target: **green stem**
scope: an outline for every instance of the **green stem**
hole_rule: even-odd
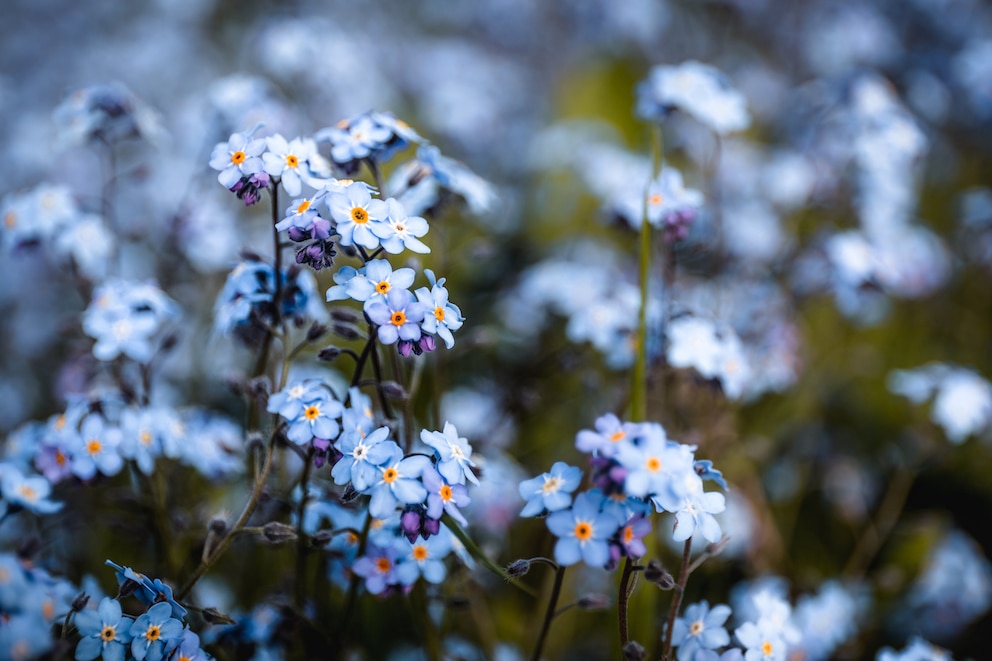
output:
[[[551,623],[554,617],[566,567],[559,566],[556,571],[549,601],[540,633],[533,652],[530,658],[533,661],[539,661]]]
[[[200,564],[183,585],[176,593],[175,598],[180,601],[185,598],[197,582],[224,552],[247,523],[257,506],[272,466],[275,446],[276,433],[274,431],[270,439],[267,449],[262,470],[254,485],[248,501],[234,526],[229,530],[211,553],[203,558]]]
[[[863,575],[896,524],[904,506],[915,477],[915,472],[908,467],[899,466],[889,482],[873,521],[869,522],[854,549],[844,570],[843,575],[849,577],[858,577]]]
[[[472,556],[492,572],[532,597],[537,597],[535,590],[517,580],[508,574],[504,568],[499,566],[485,555],[455,520],[449,514],[444,513],[441,520],[450,530]]]
[[[668,615],[666,628],[664,634],[664,644],[661,659],[664,661],[668,661],[673,643],[672,631],[684,594],[684,590],[689,576],[692,536],[685,541],[679,577],[674,592]]]

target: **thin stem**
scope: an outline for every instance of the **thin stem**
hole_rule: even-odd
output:
[[[297,608],[303,609],[305,597],[305,581],[308,540],[303,530],[304,514],[309,495],[307,487],[313,464],[313,459],[316,449],[311,445],[307,453],[299,485],[301,492],[297,513],[297,552],[296,556],[295,599]]]
[[[539,661],[542,650],[554,616],[561,590],[564,574],[566,567],[560,565],[556,571],[549,601],[540,633],[533,652],[530,658],[531,661]]]
[[[872,522],[867,525],[864,532],[858,541],[843,572],[845,576],[854,577],[863,575],[894,527],[904,506],[915,477],[915,472],[906,466],[899,466],[889,482],[881,503]]]
[[[651,255],[651,226],[648,219],[650,188],[660,169],[662,160],[662,138],[660,126],[652,126],[651,135],[652,173],[646,185],[643,200],[639,245],[639,273],[638,277],[641,296],[636,339],[636,347],[637,353],[635,361],[631,394],[631,418],[636,421],[646,419],[647,405],[648,340],[647,335],[647,310],[649,298],[648,290]]]
[[[181,600],[185,598],[197,582],[225,551],[239,533],[245,526],[258,505],[261,494],[272,466],[275,446],[276,432],[274,431],[270,439],[267,449],[262,470],[259,477],[255,482],[250,497],[237,521],[221,540],[210,554],[202,559],[200,564],[183,585],[176,593],[176,599]]]
[[[362,353],[357,357],[355,370],[350,385],[352,387],[357,386],[360,382],[363,371],[368,358],[374,346],[376,336],[373,325],[369,324],[369,336]]]
[[[628,555],[625,559],[618,590],[618,622],[621,651],[629,641],[628,612],[628,602],[636,583],[636,573],[633,568],[635,564]]]
[[[489,570],[524,592],[533,597],[537,596],[536,592],[530,587],[518,581],[507,573],[505,569],[498,565],[485,555],[461,527],[446,511],[442,516],[442,521],[463,545],[470,555],[480,562]]]
[[[664,633],[664,644],[661,659],[664,661],[668,661],[673,643],[672,630],[683,599],[684,591],[689,576],[692,536],[685,541],[679,577],[674,592],[668,615],[666,626]]]

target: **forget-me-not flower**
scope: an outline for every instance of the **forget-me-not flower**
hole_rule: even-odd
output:
[[[525,517],[536,516],[546,511],[551,512],[567,508],[572,502],[571,494],[580,484],[582,477],[582,471],[578,467],[574,467],[559,461],[554,463],[551,470],[539,476],[522,481],[518,488],[520,496],[528,502],[519,515]]]

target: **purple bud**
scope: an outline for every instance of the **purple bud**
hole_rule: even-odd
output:
[[[424,539],[428,539],[431,535],[435,535],[439,533],[440,525],[440,520],[433,519],[425,517],[422,523],[422,527],[421,534]]]
[[[421,523],[421,517],[419,513],[412,510],[408,510],[401,515],[401,531],[412,544],[420,533]]]
[[[306,240],[310,238],[309,233],[301,228],[295,226],[291,226],[288,230],[288,235],[291,240],[295,242],[301,242]]]
[[[413,349],[413,342],[404,340],[398,342],[397,347],[399,354],[404,357],[408,357]]]
[[[434,336],[430,335],[422,335],[419,341],[418,340],[418,345],[423,352],[431,352],[436,348],[436,344]]]
[[[311,227],[311,238],[319,240],[327,240],[331,235],[331,224],[329,220],[316,216]]]

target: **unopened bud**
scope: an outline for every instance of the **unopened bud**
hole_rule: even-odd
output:
[[[516,578],[524,575],[528,573],[532,563],[526,559],[518,559],[509,564],[506,569],[507,573],[512,577]]]
[[[329,362],[333,361],[340,356],[341,352],[339,348],[333,346],[329,346],[320,350],[317,355],[317,358],[322,361]]]
[[[675,582],[672,576],[662,565],[657,559],[652,559],[644,569],[644,574],[645,580],[654,583],[664,590],[668,590],[674,588]]]
[[[339,337],[346,340],[353,340],[358,339],[361,337],[359,332],[355,328],[348,324],[344,323],[335,323],[332,327],[333,333]]]
[[[590,593],[579,598],[577,604],[580,609],[589,611],[602,610],[609,606],[609,599],[606,595],[598,593]]]
[[[627,661],[643,661],[647,656],[645,648],[642,645],[635,641],[630,641],[625,644],[622,651],[624,660]]]
[[[201,613],[205,621],[210,624],[222,624],[229,625],[238,623],[233,618],[219,611],[214,607],[203,608]]]
[[[291,526],[287,524],[279,522],[269,522],[263,528],[263,534],[268,541],[274,543],[280,543],[293,540],[297,537],[295,529]]]
[[[84,592],[81,592],[77,595],[76,595],[72,601],[71,606],[72,611],[76,612],[81,611],[85,608],[90,599],[89,595]]]
[[[228,522],[225,516],[221,515],[217,515],[212,518],[208,524],[208,528],[210,532],[218,536],[226,533],[228,529]]]
[[[349,308],[334,306],[329,313],[334,321],[352,324],[359,323],[360,319],[356,313]]]
[[[394,381],[386,381],[380,384],[384,394],[391,399],[407,399],[407,394],[404,388],[398,383]]]
[[[322,548],[328,545],[334,536],[331,531],[322,530],[310,536],[310,545],[314,548]]]
[[[308,329],[306,338],[308,342],[314,342],[327,333],[328,328],[324,325],[317,322],[314,322]]]

